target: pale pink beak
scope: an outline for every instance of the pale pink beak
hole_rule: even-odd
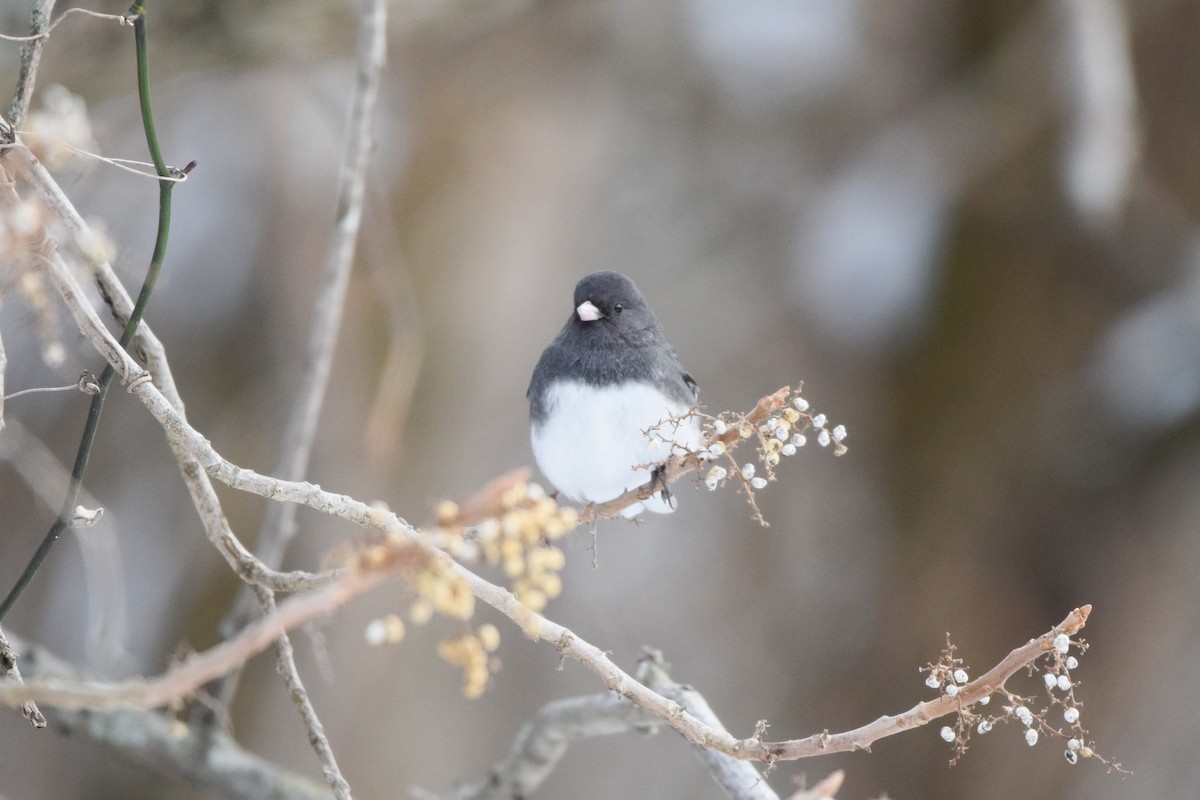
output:
[[[599,309],[590,301],[586,301],[578,306],[576,310],[580,320],[584,322],[589,322],[598,320],[601,316]]]

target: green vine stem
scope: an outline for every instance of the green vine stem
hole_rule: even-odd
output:
[[[136,2],[130,7],[127,17],[134,26],[140,108],[147,143],[159,180],[159,210],[156,240],[150,263],[138,297],[119,341],[123,349],[128,347],[142,319],[163,264],[170,230],[171,196],[175,183],[194,167],[194,162],[181,170],[168,169],[162,156],[153,122],[150,98],[144,2]],[[98,380],[98,391],[93,395],[62,509],[23,572],[0,606],[1,622],[30,583],[62,533],[71,524],[79,491],[98,427],[107,390],[115,376],[116,369],[109,363]]]

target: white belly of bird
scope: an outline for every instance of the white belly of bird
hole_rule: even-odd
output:
[[[596,387],[573,381],[557,382],[549,389],[546,418],[540,426],[534,425],[531,436],[533,450],[541,470],[560,493],[577,502],[602,503],[648,481],[652,467],[640,466],[662,463],[674,453],[699,450],[702,436],[698,417],[693,416],[674,423],[670,417],[684,415],[690,407],[670,402],[651,384],[638,382],[609,387]],[[671,512],[672,508],[657,495],[645,503],[646,509],[661,513]],[[626,513],[631,516],[641,510],[640,504]]]

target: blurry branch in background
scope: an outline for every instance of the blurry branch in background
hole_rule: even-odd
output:
[[[331,370],[363,213],[363,203],[382,73],[386,57],[386,17],[384,0],[362,0],[357,67],[345,150],[340,165],[334,229],[325,256],[303,363],[304,367],[281,441],[282,451],[278,472],[286,480],[300,480],[306,475]],[[277,667],[309,733],[308,738],[321,763],[326,778],[339,800],[349,800],[351,793],[297,669],[292,645],[286,633],[281,632],[277,640]],[[297,530],[295,504],[270,504],[260,531],[258,547],[260,561],[269,569],[278,569]],[[267,614],[276,608],[273,590],[256,583],[243,586],[221,627],[226,639],[249,623],[255,598]],[[216,691],[224,706],[230,705],[240,671],[233,671]]]
[[[346,145],[340,166],[334,227],[325,255],[304,354],[303,369],[281,440],[282,455],[275,473],[283,480],[302,480],[306,474],[330,376],[363,214],[363,204],[370,156],[374,148],[375,115],[386,54],[386,17],[384,0],[363,0],[358,61]],[[272,504],[267,510],[257,545],[258,558],[268,567],[278,569],[297,530],[295,504]],[[245,586],[222,625],[226,637],[247,623],[253,612],[254,596]]]
[[[611,693],[555,700],[542,707],[519,731],[507,756],[492,769],[488,777],[478,783],[462,786],[439,800],[507,800],[514,797],[526,797],[538,789],[556,767],[572,742],[594,737],[632,732],[655,733],[665,725],[664,721]],[[752,764],[712,750],[698,750],[698,755],[727,796],[736,800],[779,800],[777,796]],[[639,664],[636,678],[654,691],[673,700],[714,729],[725,730],[702,696],[691,687],[672,681],[660,651],[645,652]],[[435,800],[439,796],[414,788],[411,793],[423,800]]]
[[[372,465],[381,469],[401,448],[404,429],[424,360],[424,344],[417,296],[404,255],[404,250],[391,221],[396,213],[384,191],[373,191],[367,212],[382,220],[380,224],[370,225],[363,244],[371,281],[376,290],[373,298],[385,307],[384,317],[387,321],[387,351],[378,373],[376,388],[364,426],[362,447]]]
[[[220,793],[234,800],[330,800],[329,790],[305,777],[280,767],[245,751],[225,731],[190,729],[168,712],[128,709],[108,711],[82,710],[48,707],[48,719],[55,729],[73,736],[82,736],[106,746],[124,760],[148,767],[162,773],[178,775],[192,783]],[[31,677],[39,680],[56,678],[85,679],[76,669],[40,647],[14,638],[14,649],[22,652]]]
[[[1129,23],[1122,3],[1117,0],[1061,0],[1066,42],[1063,95],[1069,116],[1063,155],[1063,172],[1067,193],[1084,222],[1099,230],[1116,223],[1128,197],[1140,156],[1138,104],[1131,52]]]
[[[81,531],[78,526],[72,529],[83,556],[82,567],[86,584],[87,651],[96,662],[106,665],[118,663],[125,654],[122,645],[126,640],[127,608],[123,589],[126,577],[113,514],[107,513],[96,523]],[[19,420],[13,418],[0,439],[0,462],[5,462],[48,509],[54,510],[69,481],[69,473],[54,452]],[[101,503],[82,487],[78,499],[79,504],[89,509],[101,509]]]

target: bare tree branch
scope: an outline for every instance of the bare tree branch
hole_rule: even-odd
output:
[[[373,146],[373,135],[382,71],[386,57],[386,17],[384,0],[363,0],[359,36],[359,52],[347,140],[341,163],[334,230],[329,243],[314,304],[299,386],[295,393],[282,440],[283,450],[276,474],[289,481],[305,478],[328,383],[361,223],[368,165]],[[257,547],[258,558],[268,567],[277,570],[296,531],[296,505],[274,503],[267,509]],[[243,626],[254,613],[254,595],[244,587],[223,625],[225,636]]]
[[[538,788],[552,772],[572,742],[595,737],[625,733],[635,730],[652,731],[664,723],[611,692],[556,700],[545,704],[518,732],[509,753],[483,781],[465,786],[443,796],[441,800],[509,800],[515,797],[526,797]],[[414,787],[410,791],[415,797],[432,798],[439,797]]]
[[[29,109],[39,64],[47,33],[56,0],[37,0],[32,13],[31,37],[23,46],[21,52],[21,63],[17,86],[6,116],[6,120],[11,129],[5,133],[10,135],[14,129],[20,128]],[[5,137],[11,142],[13,138],[9,135]]]
[[[1140,140],[1136,83],[1130,45],[1131,31],[1128,16],[1123,4],[1114,0],[1059,0],[1066,29],[1066,67],[1062,79],[1065,85],[1063,94],[1069,114],[1063,157],[1064,183],[1077,210],[1085,221],[1101,229],[1114,224],[1131,191],[1140,158]]]
[[[289,638],[285,633],[281,633],[276,640],[277,660],[277,669],[283,679],[308,731],[310,743],[322,764],[323,774],[338,800],[351,800],[350,786],[342,774],[316,711],[300,678],[294,657],[294,651]],[[270,616],[276,609],[274,594],[268,589],[256,586],[264,611]]]
[[[360,21],[358,63],[346,148],[341,162],[335,227],[325,259],[304,361],[305,367],[285,430],[279,473],[296,481],[306,474],[332,364],[361,221],[367,169],[372,146],[375,115],[386,52],[386,14],[384,0],[363,0]],[[309,740],[322,765],[323,773],[339,800],[351,800],[350,786],[342,774],[333,751],[296,667],[292,645],[286,632],[281,632],[276,641],[277,667],[307,729]],[[296,505],[272,504],[267,510],[258,543],[259,560],[267,569],[277,570],[296,531]],[[222,626],[225,637],[244,627],[252,616],[251,604],[255,595],[268,615],[276,609],[274,593],[257,582],[242,588]],[[235,690],[239,669],[225,679],[222,693],[226,704]]]
[[[731,800],[779,800],[778,796],[751,763],[711,749],[698,749],[697,754],[708,769],[711,777]],[[728,732],[699,691],[692,687],[671,681],[661,652],[649,651],[642,657],[638,678],[651,689],[665,696],[676,700],[694,717],[715,730]]]
[[[110,748],[123,759],[171,775],[176,775],[234,800],[330,800],[329,790],[305,777],[279,767],[246,751],[225,732],[217,729],[189,728],[169,713],[127,709],[107,711],[71,710],[48,706],[48,719],[57,729],[86,737]],[[76,668],[60,660],[44,648],[26,643],[14,636],[15,648],[23,652],[32,677],[41,680],[52,677],[82,679]]]
[[[292,597],[280,605],[275,612],[252,623],[236,637],[189,658],[155,678],[108,682],[49,677],[27,682],[23,685],[0,684],[0,703],[13,705],[35,698],[65,709],[86,708],[104,710],[119,708],[145,709],[175,705],[192,696],[203,684],[240,666],[248,659],[274,644],[280,633],[334,610],[378,583],[387,575],[382,572],[345,571],[337,582],[317,590]]]
[[[623,733],[655,731],[667,724],[612,692],[553,701],[545,705],[520,729],[508,754],[482,782],[463,786],[439,800],[508,800],[515,797],[525,797],[538,789],[551,773],[573,742],[589,738]],[[699,756],[728,797],[738,800],[778,800],[778,796],[762,779],[753,765],[714,751],[699,751]],[[661,653],[649,650],[639,662],[638,678],[650,688],[679,702],[709,725],[724,731],[720,722],[699,693],[693,688],[671,680]],[[412,793],[423,800],[433,800],[438,796],[413,788]]]

